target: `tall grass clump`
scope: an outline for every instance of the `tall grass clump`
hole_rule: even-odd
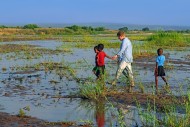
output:
[[[99,100],[100,98],[104,98],[105,96],[104,88],[102,84],[100,83],[102,82],[100,82],[96,84],[90,83],[80,84],[79,87],[79,92],[80,96],[82,96],[84,98],[92,100]]]
[[[135,59],[138,58],[143,57],[147,57],[155,55],[155,52],[151,46],[152,45],[143,44],[145,43],[141,44],[135,44],[134,42],[133,47],[133,56]]]
[[[187,100],[186,98],[185,102],[180,105],[171,105],[165,106],[165,114],[166,114],[163,118],[160,123],[162,124],[160,125],[163,125],[173,127],[189,127],[190,125],[190,93],[187,94]],[[179,111],[177,110],[182,109],[184,110],[184,113],[178,113]]]
[[[75,47],[78,48],[91,48],[95,46],[96,45],[101,44],[99,43],[105,44],[103,45],[107,48],[118,48],[120,43],[119,42],[113,43],[108,40],[101,38],[103,37],[93,36],[88,36],[84,35],[86,36],[81,36],[80,40],[76,43],[75,42]]]
[[[147,39],[148,42],[144,44],[154,46],[160,46],[165,47],[163,46],[176,47],[184,47],[188,45],[188,44],[184,36],[185,35],[180,34],[182,33],[172,32],[167,32],[161,31],[157,33],[153,35],[152,35],[149,37]]]
[[[188,93],[187,96],[183,96],[185,97],[183,101],[184,102],[172,102],[172,99],[167,101],[162,100],[162,104],[158,106],[156,101],[154,104],[150,103],[152,102],[147,101],[147,109],[141,110],[143,109],[141,105],[137,102],[137,106],[139,110],[139,113],[143,126],[149,126],[158,127],[156,126],[163,127],[190,127],[190,93]],[[161,100],[157,100],[157,101],[161,101]],[[178,100],[177,97],[176,99]],[[153,107],[154,105],[154,109]],[[175,99],[175,96],[174,97]]]

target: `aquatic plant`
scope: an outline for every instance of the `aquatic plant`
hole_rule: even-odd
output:
[[[105,96],[104,86],[102,85],[104,85],[103,82],[97,82],[97,84],[92,83],[88,83],[88,82],[84,84],[80,84],[79,87],[79,94],[81,97],[93,100],[99,100],[100,98],[104,98]]]
[[[143,43],[144,44],[135,44],[134,42],[133,47],[133,55],[134,59],[140,58],[143,57],[150,57],[154,55],[155,55],[155,51],[153,49],[151,45],[147,45]]]
[[[145,92],[145,87],[144,86],[140,81],[139,86],[140,92],[143,93]]]
[[[24,110],[29,111],[30,111],[30,106],[27,106],[23,108]]]
[[[23,108],[20,108],[18,115],[20,117],[25,117],[26,116],[26,112],[24,111],[28,111],[29,113],[30,109],[30,106],[27,106]]]
[[[157,102],[159,101],[156,96],[153,96],[154,100],[153,103],[149,100],[147,100],[147,104],[146,109],[143,108],[141,104],[137,101],[137,105],[143,126],[155,126],[153,127],[159,126],[182,127],[188,127],[190,124],[190,120],[189,122],[190,116],[190,93],[187,94],[187,96],[181,96],[181,99],[183,100],[180,100],[175,96],[170,93],[170,98],[169,100],[162,98],[164,99],[160,99],[161,104],[158,105]],[[178,112],[181,111],[181,113]]]
[[[93,121],[89,120],[82,120],[81,118],[80,122],[87,126],[91,127],[93,125]]]
[[[26,114],[22,108],[19,110],[19,112],[18,116],[20,117],[24,117]]]
[[[181,34],[176,32],[168,32],[161,31],[157,32],[156,34],[154,34],[149,37],[148,37],[146,45],[158,46],[167,47],[184,47],[188,45],[188,44],[184,36],[184,35]]]
[[[126,127],[127,126],[124,120],[125,115],[124,117],[125,114],[123,114],[121,109],[118,109],[118,113],[117,111],[118,117],[118,122],[120,127]]]
[[[127,37],[129,37],[129,39],[133,41],[133,40],[140,41],[146,41],[147,39],[150,35],[148,34],[144,34],[138,33],[136,34],[127,34]]]

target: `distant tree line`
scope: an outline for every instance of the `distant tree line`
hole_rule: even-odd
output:
[[[103,31],[106,29],[103,27],[98,27],[94,28],[90,26],[82,26],[72,25],[74,26],[70,26],[64,27],[70,29],[74,31],[77,31],[83,29],[83,30],[94,31]],[[2,25],[0,25],[0,28],[17,28],[30,29],[41,28],[36,24],[29,24],[25,25],[23,27],[21,26],[13,27]],[[51,28],[50,26],[49,28]]]
[[[75,25],[66,27],[64,27],[70,29],[74,31],[78,31],[82,29],[82,30],[93,31],[103,31],[106,29],[103,27],[98,27],[94,28],[90,26],[80,26]]]
[[[67,26],[63,28],[55,28],[51,27],[47,28],[43,28],[39,26],[36,24],[27,24],[23,26],[18,26],[14,27],[10,26],[0,25],[0,29],[9,28],[24,29],[26,33],[29,33],[27,32],[32,33],[28,31],[26,30],[32,30],[34,34],[50,34],[54,35],[53,34],[57,35],[68,34],[97,34],[103,32],[105,33],[108,32],[104,27],[97,27],[95,28],[91,26],[79,26],[77,25]],[[147,27],[145,27],[140,30],[136,29],[132,30],[129,30],[128,27],[123,27],[118,29],[126,32],[131,31],[138,31],[149,32],[149,31],[153,32],[156,30],[151,30]],[[165,30],[166,32],[170,32],[174,31],[180,33],[190,33],[190,29],[186,29],[188,30]]]
[[[157,30],[151,30],[147,27],[145,27],[140,30],[136,29],[132,30],[129,30],[128,27],[124,27],[120,28],[117,30],[121,30],[125,32],[132,31],[141,31],[148,32],[150,31],[153,32]],[[190,33],[190,29],[185,29],[187,30],[163,30],[166,32],[175,32],[173,31],[180,33]]]
[[[129,30],[128,27],[121,27],[123,28],[119,28],[119,30],[126,32],[130,31]],[[147,27],[143,28],[142,27],[142,31],[149,31],[149,28]],[[135,31],[140,31],[136,29],[135,29]]]
[[[24,25],[23,28],[24,29],[30,29],[41,28],[36,24],[26,24],[28,25]]]
[[[37,34],[44,35],[61,35],[72,34],[70,35],[74,34],[76,35],[87,34],[97,34],[104,33],[108,33],[111,31],[105,31],[107,30],[103,27],[96,27],[96,28],[89,26],[76,26],[78,25],[69,26],[62,28],[51,28],[53,27],[45,28],[41,27],[36,24],[26,24],[28,25],[20,26],[12,27],[8,26],[10,27],[4,25],[0,25],[0,29],[9,28],[21,29],[13,32],[13,30],[12,29],[13,34],[27,35],[29,34],[33,35],[35,34],[39,35]]]
[[[0,28],[13,28],[26,29],[30,29],[41,28],[36,24],[29,24],[25,25],[23,27],[21,26],[15,26],[17,27],[10,26],[0,25]]]
[[[149,28],[147,27],[143,28],[142,27],[142,31],[149,31]]]
[[[0,25],[0,28],[8,28],[8,27],[4,25]]]

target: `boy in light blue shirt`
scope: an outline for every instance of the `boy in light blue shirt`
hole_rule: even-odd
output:
[[[158,91],[158,76],[162,76],[161,77],[164,81],[166,84],[167,86],[168,84],[164,76],[165,76],[164,65],[165,60],[165,56],[163,54],[163,49],[161,48],[160,47],[157,51],[158,57],[157,55],[156,62],[155,73],[155,77],[156,91]]]

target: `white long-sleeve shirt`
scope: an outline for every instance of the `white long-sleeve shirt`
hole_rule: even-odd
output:
[[[126,62],[132,63],[133,62],[132,49],[132,45],[130,40],[126,37],[122,40],[122,43],[121,43],[119,52],[117,54],[123,62],[123,60]]]

